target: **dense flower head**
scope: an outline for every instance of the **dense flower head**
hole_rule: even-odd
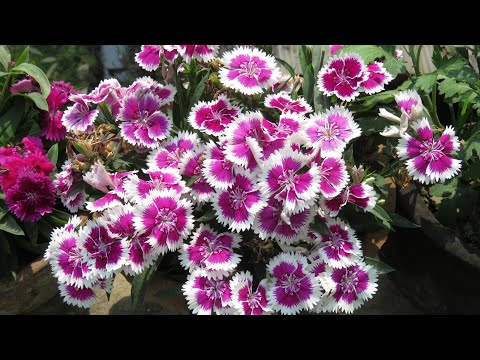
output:
[[[253,275],[248,271],[244,272],[237,272],[232,278],[230,285],[232,301],[231,306],[235,308],[240,315],[261,315],[267,312],[271,311],[268,306],[266,293],[268,280],[264,278],[258,285],[256,291],[253,291]]]
[[[387,71],[382,63],[376,61],[367,65],[368,74],[368,78],[364,81],[363,81],[361,85],[366,94],[374,94],[384,90],[384,86],[391,82],[394,78]]]
[[[59,196],[62,203],[72,213],[76,213],[84,204],[86,200],[86,193],[84,189],[75,192],[74,189],[81,181],[81,176],[78,172],[74,170],[72,162],[70,160],[66,160],[66,161],[62,166],[62,171],[58,172],[54,181],[54,185],[56,190],[57,196]]]
[[[304,115],[313,111],[311,107],[304,98],[300,98],[294,101],[286,92],[280,92],[276,94],[271,94],[266,97],[264,101],[265,106],[269,108],[275,108],[284,112],[288,112],[301,115]]]
[[[232,186],[235,180],[235,168],[233,162],[226,159],[225,150],[224,145],[225,147],[226,142],[222,142],[218,145],[213,142],[206,145],[205,155],[205,159],[203,162],[202,173],[208,184],[209,184],[214,188],[225,190],[229,187]]]
[[[419,94],[414,90],[407,90],[398,93],[394,95],[395,100],[402,113],[406,114],[407,118],[410,120],[417,120],[421,118],[423,114],[423,107],[421,98]]]
[[[197,61],[201,61],[208,62],[212,61],[218,53],[219,45],[176,45],[176,49],[180,55],[186,63],[190,63],[192,59],[196,59]]]
[[[371,211],[375,206],[378,198],[375,191],[372,186],[366,183],[359,183],[347,187],[341,191],[339,195],[331,199],[321,198],[323,208],[328,211],[330,216],[333,217],[337,216],[342,207],[345,206],[347,202],[353,203],[365,211]]]
[[[167,189],[173,189],[179,194],[185,192],[186,188],[185,181],[182,180],[180,173],[177,169],[167,168],[160,170],[147,170],[145,171],[148,176],[146,180],[142,179],[136,174],[130,174],[124,184],[126,195],[127,198],[136,203],[142,202],[149,194],[152,190],[156,189],[160,190]]]
[[[72,131],[91,132],[93,128],[93,124],[99,113],[99,110],[95,109],[91,110],[88,102],[83,99],[80,95],[71,95],[69,99],[73,102],[73,105],[69,106],[61,118],[62,124],[66,127],[67,131]]]
[[[189,194],[195,202],[200,203],[210,200],[214,193],[214,188],[210,185],[205,177],[202,172],[202,168],[203,162],[205,158],[203,151],[199,151],[195,153],[189,153],[185,158],[182,163],[181,170],[181,174],[186,176],[190,178],[194,178],[197,180],[192,184],[190,185],[191,193]]]
[[[397,148],[397,153],[400,159],[406,160],[407,169],[410,175],[414,179],[426,184],[442,182],[455,176],[461,170],[461,160],[452,158],[457,152],[460,146],[457,136],[455,136],[454,128],[448,125],[439,138],[435,140],[433,132],[427,119],[424,118],[413,123],[412,128],[416,132],[417,138],[405,133],[405,137],[400,139]]]
[[[277,83],[281,73],[276,64],[275,59],[272,55],[268,55],[262,50],[256,48],[252,49],[247,47],[238,47],[233,50],[224,53],[221,62],[223,66],[219,72],[220,81],[226,86],[247,95],[252,95],[261,93],[266,89]]]
[[[26,75],[25,77],[19,80],[14,84],[10,87],[10,92],[13,94],[24,94],[34,92],[39,92],[40,88],[38,82],[33,78],[29,75]]]

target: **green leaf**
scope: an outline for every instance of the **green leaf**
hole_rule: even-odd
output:
[[[392,220],[389,216],[387,212],[380,206],[376,205],[370,212],[379,220],[380,224],[383,227],[389,230],[392,230],[392,225],[391,227]]]
[[[390,214],[392,221],[393,226],[397,227],[408,228],[416,228],[420,227],[420,226],[404,217],[403,217],[398,214],[394,213],[395,214]]]
[[[192,185],[201,178],[199,177],[201,176],[193,176],[189,178],[187,182],[186,180],[186,186],[190,187]]]
[[[435,84],[437,79],[437,75],[436,73],[432,73],[432,74],[423,75],[418,77],[415,82],[414,87],[416,89],[420,89],[428,93],[431,93],[433,89],[434,84]]]
[[[328,45],[313,45],[312,53],[312,57],[313,71],[316,78],[321,68],[325,62],[326,59],[328,59],[329,51],[330,51]],[[321,63],[322,57],[322,52],[324,52],[323,57],[323,64]]]
[[[385,127],[392,124],[391,122],[384,118],[379,116],[373,116],[371,117],[361,117],[356,119],[356,121],[360,127],[362,131],[362,135],[368,136],[369,135],[375,132],[379,132],[383,131]]]
[[[24,224],[25,230],[32,244],[35,245],[37,244],[38,236],[38,223],[36,222],[29,222],[25,221]]]
[[[310,229],[319,235],[326,234],[330,234],[330,231],[328,227],[325,222],[321,221],[317,221],[315,222],[310,224]]]
[[[0,146],[4,146],[8,141],[13,139],[18,126],[23,117],[25,102],[22,98],[16,98],[13,106],[9,108],[7,112],[0,117]]]
[[[5,72],[0,71],[0,78],[5,76],[8,75],[8,74],[9,73]]]
[[[7,72],[8,70],[8,64],[11,60],[11,55],[6,45],[0,45],[0,63]]]
[[[289,73],[292,78],[295,78],[295,71],[291,65],[285,61],[279,58],[276,58],[277,62],[279,62]]]
[[[444,95],[446,99],[447,98],[450,98],[454,96],[454,95],[458,95],[468,91],[472,91],[472,89],[468,84],[460,82],[457,82],[455,79],[447,78],[440,83],[438,87],[439,93],[440,95]]]
[[[480,131],[478,131],[467,140],[461,150],[460,155],[465,161],[467,161],[474,155],[474,151],[476,152],[477,156],[480,156]]]
[[[50,92],[50,84],[44,72],[38,67],[32,64],[27,63],[23,63],[14,67],[12,70],[26,73],[31,76],[39,83],[42,95],[46,99]]]
[[[112,115],[110,111],[106,105],[103,101],[98,104],[101,111],[108,123],[114,123],[114,120]]]
[[[358,101],[362,101],[361,106],[362,106],[361,110],[364,111],[368,110],[372,108],[379,103],[381,103],[386,104],[394,101],[394,95],[399,91],[395,90],[390,90],[388,91],[384,91],[380,93],[362,98]]]
[[[467,173],[468,178],[472,180],[476,179],[480,179],[480,162],[475,162],[471,164],[470,164],[468,168]]]
[[[210,72],[209,70],[206,74],[197,85],[197,86],[192,96],[190,103],[190,109],[198,102],[201,96],[204,92],[205,87],[205,83],[208,78],[210,74]]]
[[[41,130],[39,124],[35,121],[33,121],[32,124],[32,126],[28,134],[28,135],[39,136],[41,135]]]
[[[131,293],[131,300],[134,313],[137,312],[142,304],[143,304],[148,282],[152,275],[154,274],[163,258],[162,254],[153,265],[149,268],[145,270],[140,274],[135,277],[132,284]]]
[[[42,218],[37,222],[38,227],[38,231],[45,239],[50,240],[51,235],[53,231],[53,227]]]
[[[17,95],[23,95],[29,98],[34,101],[35,105],[41,110],[48,111],[48,104],[46,100],[41,93],[35,92],[31,92],[33,93],[19,94]]]
[[[384,274],[386,274],[394,271],[396,270],[387,264],[377,259],[369,257],[365,257],[365,261],[367,264],[372,266],[376,270],[379,275]]]
[[[312,63],[312,55],[310,50],[304,45],[300,45],[299,50],[299,61],[302,69],[303,77],[303,82],[302,87],[303,91],[303,95],[306,101],[310,104],[313,100],[314,80],[314,75]]]
[[[376,173],[375,173],[368,175],[375,179],[373,184],[385,197],[388,193],[388,184],[382,176]]]
[[[22,229],[17,223],[16,221],[11,214],[6,214],[0,221],[0,230],[2,230],[11,234],[19,236],[24,235],[25,235]]]
[[[430,187],[429,192],[431,196],[440,197],[450,197],[455,195],[458,184],[458,179],[456,176],[455,178],[448,180],[444,183],[438,183]]]
[[[86,183],[82,181],[80,181],[74,185],[65,196],[70,197],[82,191],[86,188]]]
[[[24,63],[28,63],[29,62],[29,58],[30,46],[27,46],[22,52],[20,56],[18,58],[16,62],[17,65]]]
[[[48,160],[49,159],[52,163],[54,165],[56,165],[58,160],[58,143],[55,143],[49,150],[47,153]]]
[[[58,226],[63,226],[68,222],[70,218],[70,214],[64,212],[54,208],[52,212],[52,213],[44,215],[44,219],[51,224]]]
[[[195,219],[195,221],[200,223],[202,222],[206,222],[211,220],[216,217],[215,216],[216,214],[214,210],[211,210],[207,212],[199,218]]]
[[[393,54],[377,46],[373,45],[349,45],[344,47],[340,51],[343,53],[351,52],[359,54],[362,58],[366,64],[373,62],[376,59],[384,57],[385,59],[383,63],[387,71],[395,78],[398,73],[403,65],[401,61],[395,58]]]
[[[5,200],[0,200],[0,220],[7,214],[8,210],[6,205],[4,201]]]

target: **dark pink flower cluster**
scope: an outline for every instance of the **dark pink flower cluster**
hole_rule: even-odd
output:
[[[53,205],[55,204],[55,190],[52,181],[49,176],[54,167],[47,157],[40,138],[32,136],[24,137],[20,146],[7,148],[0,148],[0,184],[5,195],[5,200],[10,212],[14,213],[21,221],[35,221],[39,219],[46,213],[51,213]]]

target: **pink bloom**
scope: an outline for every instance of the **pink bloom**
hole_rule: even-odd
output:
[[[135,60],[139,65],[141,67],[147,71],[153,71],[157,69],[160,65],[163,49],[161,45],[142,45],[140,52],[136,53]]]
[[[355,234],[354,230],[350,228],[347,224],[337,219],[330,219],[326,224],[330,232],[329,234],[321,234],[318,238],[317,236],[316,244],[311,252],[314,253],[317,251],[321,258],[326,264],[336,268],[352,265],[359,261],[363,255],[360,249],[360,244]]]
[[[138,79],[130,85],[126,91],[126,95],[134,95],[139,98],[146,93],[150,93],[157,96],[160,101],[160,107],[171,103],[174,99],[177,90],[174,85],[170,84],[163,85],[149,77],[145,76]]]
[[[246,95],[252,95],[262,93],[263,89],[267,89],[277,82],[281,74],[279,69],[276,65],[275,59],[272,55],[268,55],[263,51],[256,48],[252,49],[245,47],[238,47],[231,51],[224,53],[221,62],[223,66],[219,72],[220,81],[226,86],[234,89]]]
[[[240,232],[249,229],[253,223],[255,214],[259,212],[265,205],[259,190],[249,178],[241,174],[237,174],[233,185],[226,190],[216,190],[213,196],[212,204],[216,214],[218,222],[234,231]]]
[[[210,186],[205,177],[201,174],[202,165],[204,158],[204,152],[199,152],[197,153],[191,153],[187,155],[183,161],[182,169],[181,170],[181,174],[190,177],[198,177],[198,179],[190,186],[191,192],[190,194],[196,202],[204,202],[210,200],[214,192],[214,188]]]
[[[13,85],[10,88],[10,92],[13,94],[22,94],[35,92],[39,92],[40,90],[39,84],[38,84],[36,80],[31,77],[30,75],[26,75],[24,78],[18,81]]]
[[[122,107],[119,114],[119,118],[122,123],[120,126],[122,135],[128,142],[134,145],[139,145],[150,148],[154,148],[158,146],[158,141],[166,138],[172,127],[172,121],[167,115],[160,111],[161,101],[157,96],[150,93],[146,93],[138,98],[134,95],[127,95],[122,101]]]
[[[294,315],[303,310],[307,310],[312,309],[319,300],[320,294],[320,283],[308,270],[308,265],[307,258],[297,253],[286,253],[284,252],[271,259],[267,267],[268,271],[272,276],[272,285],[267,292],[268,304],[272,310],[281,312],[281,314]]]
[[[81,180],[81,173],[76,174],[72,164],[70,160],[67,160],[62,166],[62,171],[57,174],[54,183],[56,190],[57,195],[59,196],[61,201],[64,206],[68,208],[71,213],[76,213],[80,207],[84,205],[86,198],[86,194],[85,190],[82,190],[70,195],[69,194],[72,190]]]
[[[219,45],[177,45],[177,49],[179,53],[187,64],[191,62],[192,57],[198,61],[210,62],[214,59],[218,52]]]
[[[109,231],[113,234],[121,238],[126,239],[134,237],[135,233],[135,230],[133,222],[134,211],[135,209],[132,205],[127,203],[127,204],[116,207],[112,209],[108,209],[105,215],[101,218],[107,226]]]
[[[162,142],[159,147],[151,152],[147,159],[147,164],[150,170],[159,170],[170,167],[176,169],[180,168],[184,159],[192,152],[196,152],[200,144],[200,140],[196,134],[184,131],[180,131],[176,137],[170,138]]]
[[[320,91],[325,93],[327,96],[335,95],[340,99],[346,101],[351,101],[358,96],[361,84],[368,79],[369,74],[367,68],[364,63],[362,58],[358,54],[350,53],[341,53],[330,58],[328,62],[321,70],[318,76],[318,80],[317,85]]]
[[[264,101],[265,107],[272,108],[276,108],[284,112],[288,112],[296,114],[303,115],[309,113],[313,111],[310,105],[306,102],[304,98],[300,98],[294,101],[286,92],[280,92],[276,94],[271,94],[266,97]]]
[[[142,234],[133,237],[127,242],[128,250],[127,261],[124,267],[128,269],[130,273],[137,275],[139,274],[152,265],[158,257],[158,252],[160,249],[155,247],[150,244],[149,239],[146,235]]]
[[[388,84],[393,79],[391,75],[387,72],[382,63],[378,62],[373,62],[369,64],[368,63],[367,67],[369,74],[368,78],[361,84],[366,94],[374,94],[384,90],[384,86]]]
[[[5,201],[8,206],[9,211],[15,214],[21,221],[38,221],[44,214],[52,212],[55,201],[55,189],[52,181],[48,176],[32,171],[23,171],[18,177],[15,184],[5,191]]]
[[[110,175],[107,171],[102,163],[98,161],[95,163],[85,175],[83,175],[83,180],[94,188],[101,191],[105,193],[109,192],[115,186],[112,179]]]
[[[364,183],[359,183],[361,184],[356,184],[342,190],[340,194],[335,197],[331,199],[326,199],[322,198],[322,207],[329,211],[329,215],[333,217],[337,216],[341,208],[348,202],[352,203],[360,207],[365,211],[371,211],[376,204],[377,199],[378,199],[373,187],[368,184]]]
[[[223,142],[218,146],[211,142],[206,146],[205,159],[203,163],[202,173],[208,184],[215,188],[226,190],[228,187],[233,185],[235,178],[234,164],[225,157],[224,147],[225,143]]]
[[[192,310],[193,314],[204,315],[211,315],[212,313],[221,314],[229,313],[232,298],[231,297],[230,283],[226,278],[218,279],[211,279],[206,276],[204,270],[198,269],[188,276],[187,281],[182,287],[184,295],[187,300],[189,309]]]
[[[404,138],[399,139],[397,150],[399,158],[406,161],[407,169],[410,175],[414,179],[426,184],[434,183],[439,181],[443,182],[447,179],[454,177],[461,170],[461,160],[454,159],[450,156],[455,155],[460,145],[454,131],[453,127],[447,126],[441,136],[435,141],[428,119],[424,118],[412,124],[412,127],[416,132],[418,139],[406,134]]]
[[[126,261],[127,253],[127,245],[125,240],[112,233],[102,221],[95,221],[89,220],[86,225],[79,233],[79,245],[86,250],[88,258],[88,262],[95,276],[99,276],[103,278],[108,278],[112,276],[114,271],[120,269]]]
[[[329,45],[330,51],[330,55],[332,56],[338,51],[344,47],[346,45]]]
[[[316,164],[313,162],[307,172],[299,173],[307,163],[307,158],[302,154],[286,148],[272,155],[269,160],[264,166],[259,181],[259,186],[264,196],[267,197],[273,196],[284,204],[285,209],[287,213],[296,213],[312,206],[317,195],[320,191],[319,184],[319,170]]]
[[[414,90],[407,90],[398,93],[394,95],[395,100],[401,111],[410,121],[418,120],[422,118],[423,114],[423,107],[421,98],[419,94]]]
[[[366,300],[370,299],[377,290],[377,276],[376,272],[372,267],[361,262],[347,267],[339,268],[332,268],[328,267],[325,273],[323,282],[326,288],[325,290],[330,291],[332,295],[329,296],[331,303],[330,308],[334,311],[342,310],[349,314],[362,305]]]
[[[319,147],[323,157],[330,157],[341,158],[342,154],[348,143],[353,139],[360,136],[361,131],[358,125],[353,119],[353,115],[347,108],[336,106],[327,110],[326,113],[318,113],[310,116],[305,127],[306,136],[309,141],[309,145],[313,147]]]
[[[88,287],[77,287],[63,283],[59,284],[60,294],[65,302],[70,305],[78,306],[84,308],[88,308],[92,306],[98,300],[92,288]]]
[[[204,131],[207,135],[213,135],[217,136],[222,134],[226,126],[230,124],[234,119],[235,116],[239,113],[240,109],[237,107],[232,105],[227,97],[222,94],[215,100],[208,102],[201,101],[194,106],[191,111],[188,120],[193,128]]]
[[[234,252],[234,248],[239,248],[241,239],[240,235],[229,233],[218,233],[214,231],[207,225],[202,224],[193,235],[191,242],[188,244],[184,244],[180,251],[179,258],[183,267],[191,272],[198,268],[205,270],[205,275],[210,278],[221,278],[227,275],[237,267],[242,257]]]
[[[329,199],[338,195],[341,191],[347,184],[349,180],[349,176],[343,159],[325,158],[320,166],[320,190],[323,196]]]
[[[180,196],[172,189],[159,191],[155,189],[151,191],[147,198],[137,206],[134,218],[134,224],[135,228],[139,233],[148,236],[150,245],[159,249],[159,252],[163,254],[169,250],[174,251],[180,248],[184,239],[188,237],[193,228],[192,203],[184,199],[180,199]]]
[[[101,102],[112,103],[113,101],[111,93],[121,88],[121,86],[117,79],[112,78],[110,79],[102,80],[96,88],[91,92],[87,95],[82,94],[78,96],[87,103],[97,104]]]
[[[271,310],[268,307],[266,294],[267,288],[267,279],[263,279],[258,285],[257,290],[253,292],[253,277],[249,271],[236,273],[231,280],[230,285],[232,296],[232,305],[241,315],[261,315]]]
[[[99,110],[90,110],[87,102],[78,95],[73,95],[69,98],[75,103],[73,105],[67,108],[63,115],[62,120],[63,125],[66,127],[67,131],[76,131],[87,132],[91,131],[94,122],[99,113]]]
[[[264,118],[260,112],[249,112],[247,113],[238,115],[235,121],[229,125],[225,131],[225,136],[227,143],[225,146],[225,154],[227,159],[236,164],[252,171],[263,161],[267,160],[273,152],[284,147],[285,143],[285,139],[277,139],[273,137],[270,132],[275,131],[275,125]]]
[[[315,212],[314,207],[308,207],[293,214],[286,214],[284,210],[284,204],[274,197],[270,197],[267,202],[266,206],[262,208],[255,218],[253,226],[254,232],[258,234],[261,239],[266,239],[270,238],[275,240],[279,243],[289,245],[299,240],[303,240],[306,236],[309,228],[309,224],[312,222]]]

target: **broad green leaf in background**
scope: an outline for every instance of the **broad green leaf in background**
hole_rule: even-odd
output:
[[[16,66],[11,70],[15,71],[27,73],[39,83],[42,95],[46,99],[50,92],[50,84],[47,77],[43,71],[38,67],[32,64],[27,63],[23,63]]]
[[[433,74],[423,75],[418,77],[415,81],[414,88],[422,90],[428,93],[432,93],[433,87],[437,80],[437,74],[435,73],[431,73]]]
[[[190,109],[194,106],[196,105],[204,91],[205,87],[205,83],[208,78],[210,75],[210,71],[207,71],[207,73],[205,75],[197,85],[197,86],[192,96],[190,103]]]
[[[212,220],[214,217],[215,219],[215,214],[216,214],[214,210],[213,209],[209,211],[208,211],[203,215],[200,217],[195,219],[196,222],[206,222]]]
[[[362,135],[368,136],[375,132],[379,132],[383,131],[386,126],[394,124],[392,122],[382,117],[378,116],[374,116],[370,117],[362,117],[355,119],[362,131]]]
[[[23,230],[22,229],[11,214],[6,214],[0,221],[0,230],[7,232],[11,234],[20,236],[21,235],[25,235]]]
[[[19,124],[23,117],[25,101],[23,98],[17,98],[14,102],[13,106],[9,108],[7,112],[0,117],[0,146],[5,146],[8,141],[13,139],[17,128]]]
[[[37,244],[38,236],[38,222],[29,222],[25,221],[24,224],[25,230],[33,246]]]
[[[291,65],[285,61],[279,58],[276,58],[276,61],[280,63],[289,73],[292,78],[295,78],[295,71]]]
[[[463,157],[464,160],[467,161],[474,155],[474,151],[476,152],[477,156],[480,156],[480,131],[473,135],[467,140],[462,148],[460,153],[460,157]]]
[[[134,280],[132,284],[131,293],[131,298],[133,310],[137,312],[142,304],[143,304],[148,282],[151,277],[156,271],[158,266],[163,258],[162,254],[153,265],[145,270],[139,275],[135,276]]]
[[[312,63],[312,54],[310,49],[305,45],[299,45],[299,60],[303,75],[303,83],[302,87],[303,91],[303,95],[305,99],[309,104],[312,103],[313,97],[313,92],[315,84],[314,83],[314,75]]]
[[[27,46],[22,52],[20,56],[18,58],[16,62],[16,66],[17,65],[24,63],[28,63],[30,59],[29,55],[30,51],[30,46]]]
[[[40,109],[46,111],[48,111],[48,104],[42,94],[37,92],[33,92],[31,93],[23,94],[27,97],[33,100],[36,106]]]
[[[5,71],[8,71],[8,64],[11,60],[11,55],[6,45],[0,45],[0,63],[3,67]]]
[[[386,70],[395,78],[403,65],[401,61],[395,58],[395,56],[381,48],[377,46],[373,45],[349,45],[344,47],[340,50],[342,53],[346,53],[351,52],[359,54],[362,58],[366,64],[373,62],[375,59],[385,57],[384,64]]]
[[[370,211],[379,221],[382,226],[383,227],[389,230],[393,230],[391,225],[392,221],[388,214],[381,206],[377,205],[372,209]]]
[[[394,213],[393,214],[389,214],[392,219],[392,224],[394,227],[411,228],[416,228],[420,227],[420,226],[404,217],[398,214]]]
[[[367,264],[372,266],[376,270],[379,275],[384,274],[386,274],[394,271],[396,270],[387,264],[377,259],[369,257],[365,257],[365,261]]]
[[[52,164],[56,166],[58,159],[58,143],[56,143],[48,150],[47,155],[48,159],[50,160]]]

